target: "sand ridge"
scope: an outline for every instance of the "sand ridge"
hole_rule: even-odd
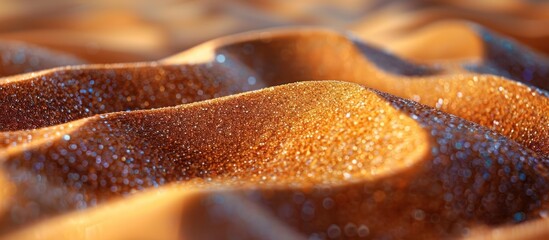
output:
[[[245,3],[238,1],[216,4],[191,2],[173,6],[166,2],[156,7],[166,7],[161,17],[137,1],[125,10],[105,11],[101,0],[93,7],[35,16],[45,23],[19,22],[22,31],[0,33],[0,170],[0,239],[223,239],[228,237],[252,239],[423,239],[458,238],[533,239],[547,237],[548,160],[549,154],[549,64],[545,29],[547,5],[508,0],[489,6],[468,1],[448,1],[441,3],[426,1],[345,1],[346,8],[326,8],[333,3],[278,2]],[[15,20],[33,13],[8,4]],[[186,35],[178,25],[203,28]],[[296,23],[331,27],[288,27]],[[90,38],[100,45],[84,45]],[[234,35],[227,33],[262,28]],[[161,59],[176,49],[180,53]],[[176,14],[179,8],[187,9],[185,14]],[[223,28],[216,28],[215,22],[222,21]],[[350,13],[344,19],[338,11]],[[193,16],[192,21],[183,20],[186,15]],[[0,30],[12,27],[0,23]]]
[[[4,167],[19,191],[12,195],[13,213],[25,222],[100,203],[144,189],[177,181],[207,189],[211,186],[223,185],[266,209],[293,208],[304,205],[299,201],[287,206],[297,193],[312,206],[325,205],[318,214],[304,212],[306,222],[296,221],[294,215],[274,214],[285,223],[309,234],[326,229],[333,225],[334,218],[367,226],[372,237],[396,231],[390,227],[414,226],[408,234],[420,237],[448,236],[455,223],[466,228],[475,223],[498,224],[513,221],[517,213],[535,217],[531,211],[542,207],[538,199],[545,195],[545,159],[514,142],[478,125],[413,102],[348,83],[324,81],[297,83],[173,108],[101,115],[90,118],[76,129],[63,132],[54,140],[42,144],[23,143],[23,151],[4,154]],[[182,207],[182,221],[194,219],[215,207],[205,200],[195,200]],[[217,226],[207,218],[182,226],[190,237],[207,233],[199,230]],[[411,221],[432,214],[439,216],[438,224]],[[35,204],[37,212],[21,211],[26,204]],[[477,158],[492,159],[492,155],[501,157],[497,162],[473,160]],[[463,209],[459,207],[464,200],[478,205]],[[209,198],[219,193],[198,194],[198,199]],[[471,189],[457,195],[455,189]],[[392,220],[392,225],[377,225]],[[400,211],[387,210],[408,206]],[[374,218],[364,218],[365,211]],[[371,222],[379,217],[387,220]],[[512,193],[512,201],[505,199]],[[427,198],[431,204],[424,205]]]

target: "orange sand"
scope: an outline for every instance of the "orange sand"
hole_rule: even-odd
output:
[[[438,4],[430,1],[398,2],[376,7],[376,1],[317,4],[265,2],[252,4],[238,1],[213,5],[207,2],[180,3],[176,9],[185,9],[191,18],[184,19],[167,3],[155,5],[163,14],[142,15],[143,2],[119,3],[128,8],[111,10],[101,1],[91,8],[57,15],[36,16],[49,30],[29,19],[35,9],[20,9],[18,3],[6,3],[11,15],[1,15],[33,30],[0,32],[0,111],[0,239],[290,239],[386,238],[429,239],[452,238],[537,239],[547,237],[549,184],[549,86],[548,33],[541,26],[548,21],[547,6],[507,0],[492,6],[466,1],[450,1]],[[263,28],[276,25],[279,17],[292,24],[303,23],[327,26],[348,32],[316,27]],[[329,14],[308,14],[329,5],[354,17],[341,20]],[[196,46],[157,61],[150,60],[200,42]],[[252,21],[235,17],[230,11],[244,11]],[[206,40],[234,32],[256,28],[260,30]],[[189,36],[178,32],[179,23],[188,27]],[[83,43],[92,38],[100,47]],[[11,26],[0,24],[0,31]],[[213,7],[211,15],[202,13]]]

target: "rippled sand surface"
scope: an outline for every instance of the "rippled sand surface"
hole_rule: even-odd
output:
[[[30,3],[11,1],[0,4],[0,105],[0,239],[459,239],[543,239],[549,237],[549,62],[549,5],[540,1],[345,1],[330,2],[279,1],[165,1],[153,4],[142,1],[102,2],[74,2]]]

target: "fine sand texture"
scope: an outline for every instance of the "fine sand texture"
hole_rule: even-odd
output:
[[[489,6],[473,1],[393,1],[345,1],[336,7],[323,3],[262,1],[255,3],[232,0],[216,5],[216,12],[202,13],[213,6],[208,1],[176,4],[171,12],[168,3],[156,5],[165,15],[145,14],[141,0],[127,4],[133,8],[107,10],[104,0],[90,7],[63,12],[43,5],[42,16],[31,8],[21,8],[18,2],[4,3],[10,14],[0,14],[0,19],[18,21],[18,28],[0,22],[0,239],[529,239],[549,239],[549,50],[549,10],[548,4],[508,0]],[[185,8],[192,19],[180,19],[175,7]],[[189,36],[176,34],[181,26],[188,26]],[[133,26],[115,35],[117,24]],[[339,10],[349,17],[336,17]],[[42,25],[29,19],[42,19]],[[58,3],[71,10],[69,3]]]

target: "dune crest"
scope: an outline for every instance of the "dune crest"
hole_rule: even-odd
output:
[[[456,69],[451,66],[437,68],[411,63],[335,32],[319,29],[296,29],[254,32],[207,43],[159,62],[131,64],[77,66],[55,69],[31,75],[14,76],[10,82],[0,83],[0,109],[7,114],[0,118],[2,130],[15,130],[36,128],[53,125],[100,113],[154,108],[178,105],[296,81],[333,79],[353,82],[432,106],[495,130],[544,155],[549,154],[549,118],[546,114],[549,110],[547,94],[544,90],[520,84],[497,75],[480,75],[472,69],[487,69],[496,74],[506,71],[505,65],[494,63],[498,58],[492,59],[488,54],[486,60],[480,64]],[[526,84],[540,83],[539,88],[546,88],[547,66],[538,66],[523,62],[536,79]],[[527,58],[529,53],[525,50],[520,52]],[[532,61],[537,64],[544,64],[544,61]],[[484,106],[479,108],[472,108],[468,106]],[[15,116],[19,121],[12,121]],[[477,91],[483,88],[486,92]]]
[[[403,1],[285,2],[216,1],[163,2],[151,7],[143,1],[120,2],[120,9],[110,9],[104,0],[80,9],[76,3],[63,3],[64,10],[36,3],[45,10],[21,8],[19,2],[0,4],[0,27],[0,239],[257,239],[536,239],[549,237],[549,92],[549,57],[547,22],[549,5],[532,1],[505,0],[489,5],[476,1]],[[5,24],[17,20],[17,25]]]
[[[326,81],[298,83],[175,107],[153,110],[113,113],[88,118],[73,129],[66,124],[39,130],[10,132],[11,135],[29,136],[56,131],[58,136],[46,142],[39,139],[23,143],[19,149],[4,148],[1,154],[6,177],[15,184],[17,191],[8,198],[10,214],[3,219],[4,225],[13,227],[23,223],[98,204],[144,189],[161,186],[171,182],[179,182],[190,189],[213,189],[207,193],[184,195],[173,192],[176,196],[191,197],[187,204],[180,206],[184,233],[191,237],[206,234],[208,228],[222,228],[223,224],[233,224],[231,217],[221,217],[219,222],[202,215],[217,207],[207,199],[229,197],[227,190],[262,207],[281,221],[307,235],[323,232],[333,225],[342,226],[348,222],[366,226],[373,237],[389,233],[402,238],[395,227],[407,229],[407,233],[420,237],[449,236],[456,233],[454,227],[465,228],[481,224],[499,224],[516,221],[517,213],[526,218],[536,218],[536,212],[544,208],[540,200],[546,196],[546,159],[512,141],[481,126],[413,102],[348,83]],[[309,205],[313,212],[301,212],[301,218],[289,213],[280,212],[280,208],[294,209]],[[425,216],[437,216],[438,222],[421,221]],[[287,201],[298,196],[306,201]],[[243,230],[243,237],[254,233]],[[34,205],[33,212],[24,206]],[[500,156],[496,162],[490,162],[495,156]],[[226,186],[222,192],[218,192],[219,186]],[[396,207],[402,211],[387,211]],[[395,222],[388,227],[387,221]]]

